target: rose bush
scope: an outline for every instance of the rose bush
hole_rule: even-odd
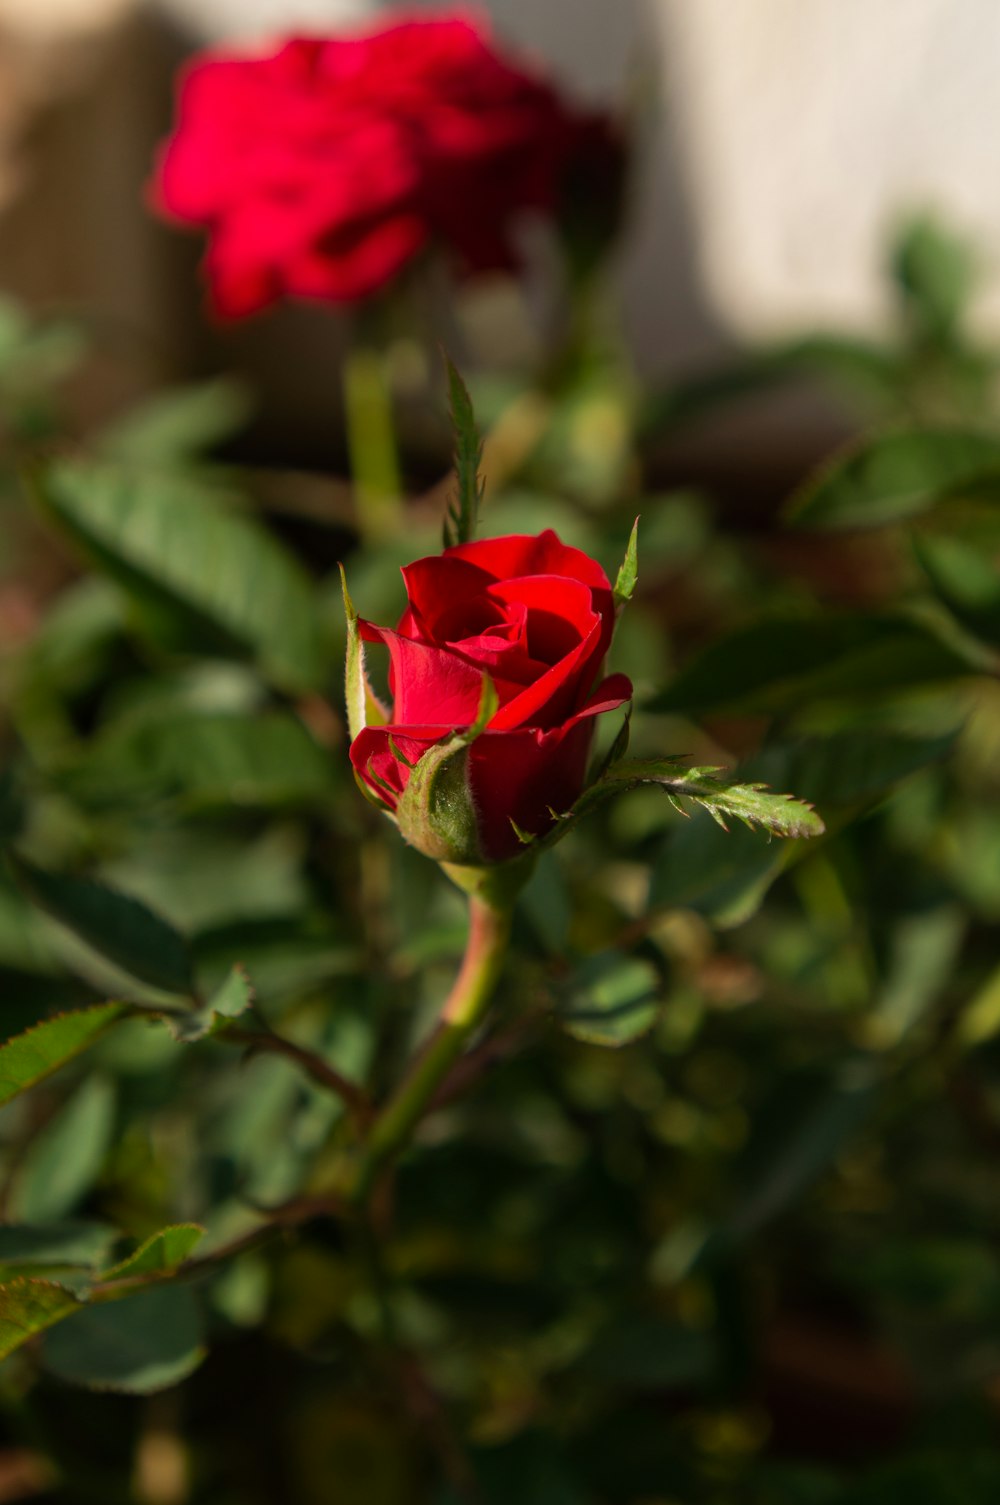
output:
[[[244,316],[283,296],[343,302],[366,298],[387,283],[430,242],[447,246],[463,272],[509,268],[517,264],[511,235],[514,218],[521,210],[558,211],[562,180],[590,150],[596,117],[575,114],[541,76],[497,52],[482,20],[452,15],[414,18],[400,13],[369,33],[288,40],[276,50],[257,56],[208,55],[195,61],[181,77],[176,129],[161,153],[153,189],[154,204],[169,217],[207,228],[210,237],[205,269],[215,307],[222,316]]]
[[[480,859],[498,863],[524,851],[516,829],[537,836],[552,826],[552,812],[566,812],[583,790],[596,717],[629,701],[631,682],[621,673],[599,680],[614,628],[614,597],[602,566],[548,530],[537,536],[508,536],[462,544],[403,568],[408,605],[395,631],[361,620],[361,638],[387,645],[392,708],[385,725],[365,727],[351,743],[350,758],[367,791],[394,813],[416,766],[429,749],[474,725],[487,674],[500,702],[485,729],[467,748],[467,773]]]

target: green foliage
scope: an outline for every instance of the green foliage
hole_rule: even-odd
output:
[[[587,1043],[615,1047],[626,1045],[648,1033],[656,1021],[661,1001],[661,982],[656,970],[649,960],[616,952],[594,954],[577,968],[567,987],[567,997],[560,1009],[560,1021],[570,1034]]]
[[[646,786],[661,788],[679,814],[687,814],[681,799],[686,799],[706,810],[723,830],[728,830],[726,818],[735,818],[748,827],[760,826],[771,834],[786,837],[813,837],[822,834],[824,827],[821,816],[791,795],[771,793],[762,783],[739,783],[726,777],[720,768],[687,768],[679,759],[646,759],[615,762],[580,798],[569,817],[576,820],[613,795]]]
[[[4,1358],[43,1331],[80,1309],[80,1303],[71,1291],[54,1282],[36,1278],[20,1277],[0,1287],[0,1359]]]
[[[901,299],[904,317],[912,326],[918,338],[933,342],[946,342],[958,333],[975,281],[975,259],[968,245],[931,217],[919,216],[906,225],[893,251],[892,270]]]
[[[390,715],[370,687],[365,667],[364,647],[358,625],[358,616],[348,591],[346,573],[341,564],[340,571],[347,630],[347,646],[345,676],[348,728],[352,741],[368,725],[385,725]]]
[[[348,777],[347,738],[388,719],[380,664],[365,665],[354,602],[338,618],[337,559],[371,618],[391,622],[402,606],[397,566],[434,548],[432,503],[387,487],[386,409],[372,410],[373,379],[395,378],[406,474],[429,481],[446,470],[444,429],[414,396],[409,347],[366,353],[369,491],[356,509],[345,486],[294,452],[266,474],[213,461],[216,445],[238,460],[245,398],[226,380],[156,394],[90,434],[63,424],[60,382],[84,348],[71,326],[0,305],[0,835],[12,860],[0,872],[0,1344],[4,1438],[50,1471],[53,1502],[183,1494],[188,1505],[466,1505],[607,1505],[992,1500],[996,1494],[997,1198],[1000,870],[997,352],[975,340],[967,250],[925,221],[907,227],[895,253],[897,318],[883,338],[813,331],[652,396],[641,392],[595,301],[535,383],[477,369],[476,410],[490,437],[491,525],[498,534],[551,527],[611,569],[621,612],[609,663],[636,684],[636,714],[599,718],[589,791],[546,837],[530,840],[503,896],[468,865],[449,874],[483,901],[518,897],[497,996],[456,1053],[438,1024],[467,940],[463,897],[361,802]],[[782,497],[693,453],[727,406],[806,382],[860,418],[853,442]],[[488,683],[475,728],[442,739],[412,773],[400,823],[473,861],[466,750],[496,705]],[[366,1218],[350,1207],[371,1132],[400,1087],[445,1062]],[[482,497],[480,436],[464,384],[450,367],[457,476],[445,542],[471,538]],[[55,530],[75,539],[85,568],[72,579]],[[799,432],[759,472],[777,475],[805,441]],[[347,726],[335,684],[347,646]]]
[[[128,1257],[102,1273],[101,1279],[105,1282],[130,1279],[141,1276],[171,1274],[188,1259],[204,1235],[204,1229],[195,1224],[182,1224],[163,1229],[149,1237]]]
[[[34,902],[119,968],[156,989],[176,994],[189,994],[193,986],[191,962],[184,940],[168,922],[138,901],[90,879],[50,873],[19,856],[11,856],[11,864],[19,884]]]
[[[841,613],[759,620],[714,642],[681,669],[667,688],[647,701],[645,709],[698,715],[723,709],[774,714],[792,711],[810,702],[863,700],[953,681],[980,666],[965,646],[945,638],[927,621],[900,614]]]
[[[246,388],[229,378],[157,393],[149,400],[128,412],[96,437],[97,446],[103,454],[117,461],[163,464],[181,463],[193,459],[233,436],[242,427],[252,411],[252,396]]]
[[[630,535],[625,557],[617,575],[613,591],[616,607],[620,607],[633,598],[638,578],[638,519],[636,519]]]
[[[92,1305],[73,1314],[73,1319],[46,1337],[43,1355],[45,1368],[61,1380],[97,1389],[144,1395],[174,1385],[192,1373],[204,1359],[201,1325],[195,1299],[189,1288],[178,1286],[142,1291],[113,1305]]]
[[[820,470],[791,500],[790,519],[799,525],[823,528],[878,527],[918,515],[985,483],[1000,491],[1000,437],[972,430],[913,427],[862,438]]]
[[[35,483],[45,505],[88,554],[128,593],[149,632],[158,640],[181,648],[206,637],[218,650],[249,654],[283,688],[308,689],[322,682],[326,667],[322,627],[313,587],[303,568],[268,531],[239,510],[240,498],[198,479],[107,463],[78,461],[60,463],[42,471]]]
[[[192,1043],[207,1037],[222,1033],[237,1019],[252,1007],[255,994],[245,969],[241,964],[236,964],[218,989],[204,1005],[184,1015],[167,1015],[166,1021],[175,1039],[185,1043]]]
[[[469,542],[475,536],[483,494],[483,482],[479,472],[482,456],[482,445],[470,396],[460,373],[449,357],[445,355],[450,406],[454,433],[454,454],[456,478],[456,494],[449,504],[443,529],[443,543],[446,548]]]
[[[55,1016],[8,1040],[0,1048],[0,1103],[4,1103],[39,1083],[90,1047],[128,1012],[128,1005],[116,1002],[108,1002],[75,1012]]]

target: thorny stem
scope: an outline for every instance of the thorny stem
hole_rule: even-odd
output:
[[[364,1145],[349,1194],[354,1203],[366,1203],[380,1171],[400,1153],[484,1015],[501,972],[511,928],[511,907],[497,907],[474,895],[470,899],[470,928],[464,959],[452,989],[441,1010],[437,1029],[375,1121]]]

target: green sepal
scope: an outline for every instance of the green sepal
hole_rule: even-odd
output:
[[[389,712],[372,690],[365,671],[364,646],[360,635],[357,613],[348,590],[345,570],[341,563],[340,570],[347,629],[347,642],[345,676],[346,703],[349,733],[352,742],[367,725],[381,726],[389,722]]]
[[[616,610],[620,610],[633,597],[638,577],[638,563],[637,550],[639,518],[637,517],[632,528],[623,562],[619,569],[613,590],[614,603]]]
[[[397,803],[396,820],[403,838],[426,855],[442,863],[475,866],[483,865],[475,807],[470,788],[468,772],[469,748],[485,729],[498,707],[499,699],[491,678],[484,674],[480,703],[475,720],[468,728],[429,748],[412,770],[405,790]]]

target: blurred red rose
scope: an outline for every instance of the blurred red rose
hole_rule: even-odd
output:
[[[414,765],[431,746],[474,724],[486,672],[499,695],[499,707],[486,729],[469,747],[468,775],[482,857],[489,862],[503,861],[523,851],[512,821],[524,832],[539,835],[552,825],[551,811],[566,812],[583,790],[596,715],[622,706],[633,694],[629,679],[618,673],[596,684],[614,631],[614,603],[611,585],[599,564],[548,530],[537,536],[507,536],[460,545],[403,568],[409,604],[395,631],[361,621],[361,637],[388,645],[393,706],[389,725],[367,727],[354,739],[349,753],[359,777],[387,808],[394,811]]]
[[[215,307],[222,316],[244,316],[284,296],[342,302],[366,298],[391,280],[426,244],[444,243],[464,273],[515,266],[511,222],[519,211],[559,212],[562,173],[596,118],[573,114],[542,76],[498,54],[483,21],[453,14],[427,17],[398,14],[373,32],[327,38],[294,38],[264,56],[206,55],[187,67],[181,78],[176,130],[161,152],[153,190],[154,204],[169,217],[206,227],[210,238],[205,268]]]

